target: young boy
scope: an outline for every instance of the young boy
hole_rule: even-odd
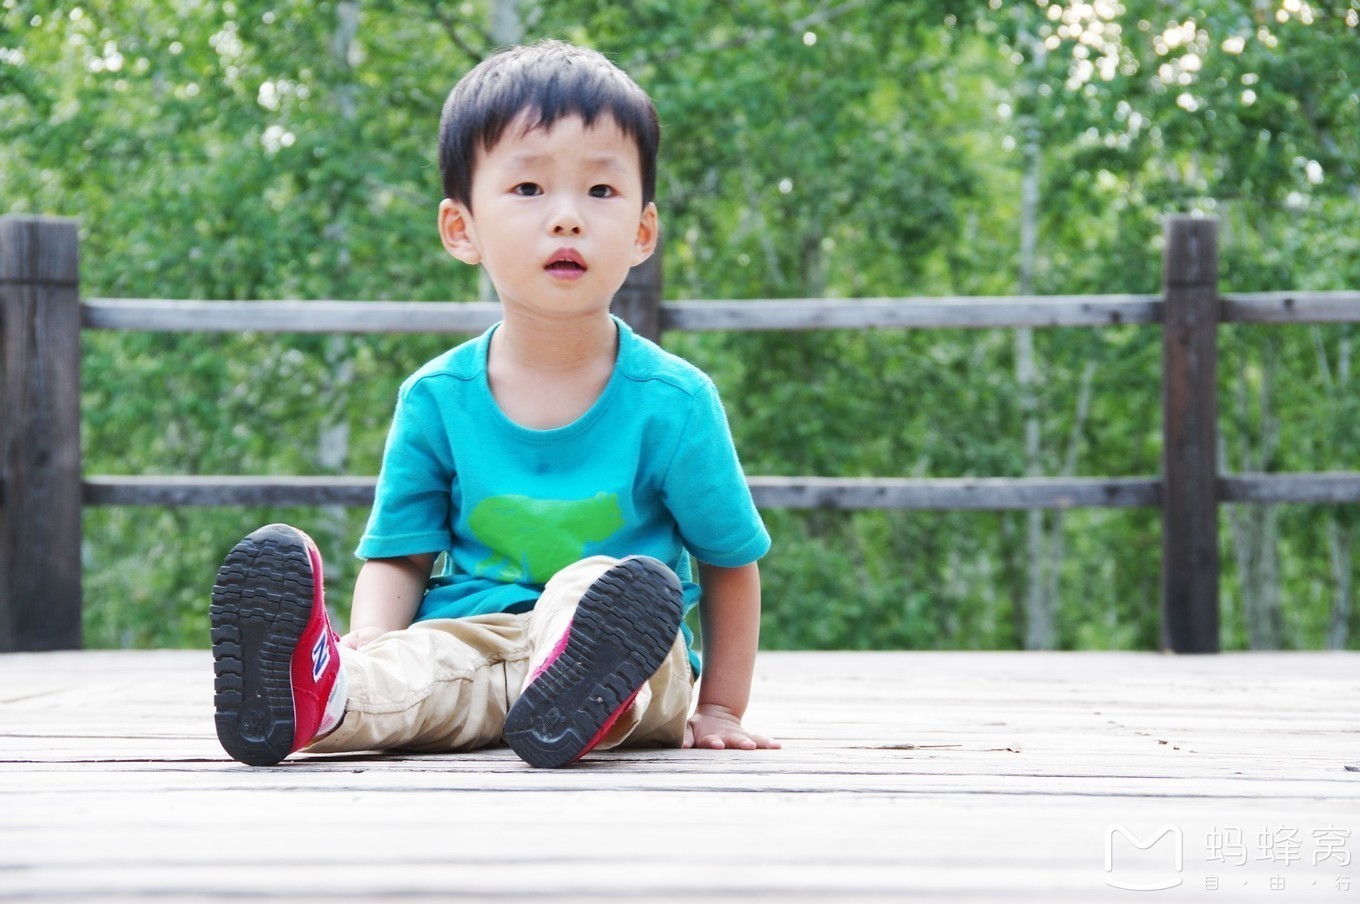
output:
[[[610,314],[610,301],[630,269],[653,253],[658,227],[654,196],[659,127],[651,99],[603,56],[557,41],[499,52],[475,68],[451,91],[441,119],[440,158],[444,192],[437,223],[445,249],[464,264],[484,266],[502,301],[503,320],[487,333],[426,364],[402,384],[360,557],[348,635],[336,637],[324,609],[320,552],[303,532],[271,524],[249,535],[229,554],[212,591],[217,735],[232,758],[254,765],[274,765],[292,753],[393,749],[457,752],[505,741],[533,766],[564,766],[594,749],[643,745],[752,749],[779,745],[743,726],[757,644],[761,592],[757,564],[770,542],[747,489],[715,388],[700,371],[641,338]],[[690,558],[700,561],[705,666],[692,716],[690,699],[699,668],[682,615],[700,600]]]

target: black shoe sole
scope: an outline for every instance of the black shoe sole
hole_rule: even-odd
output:
[[[535,767],[552,768],[567,765],[584,754],[613,714],[658,671],[674,643],[682,620],[683,601],[679,578],[663,563],[647,557],[630,557],[607,570],[585,593],[572,620],[568,642],[559,657],[527,687],[506,716],[505,738],[519,757]]]
[[[311,559],[305,543],[295,531],[272,524],[255,531],[235,546],[220,568],[212,591],[211,632],[215,677],[215,722],[219,741],[232,759],[254,766],[272,766],[282,761],[293,749],[295,728],[290,661],[310,618],[314,591]]]

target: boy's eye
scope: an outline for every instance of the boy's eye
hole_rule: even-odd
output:
[[[612,197],[615,193],[613,187],[603,184],[591,186],[589,193],[591,197],[600,198],[605,198]]]
[[[536,196],[542,193],[542,189],[537,183],[525,182],[514,186],[513,192],[518,195],[527,197]]]

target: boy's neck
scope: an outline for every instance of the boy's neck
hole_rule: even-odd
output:
[[[618,330],[606,309],[597,315],[561,320],[528,319],[510,312],[492,335],[488,371],[490,389],[503,414],[519,425],[533,429],[550,429],[565,426],[580,417],[595,403],[611,378],[617,354]]]
[[[493,353],[499,356],[501,365],[509,365],[519,370],[568,373],[598,366],[606,359],[611,365],[617,353],[617,328],[608,310],[571,319],[543,319],[507,311],[501,324],[493,335]]]

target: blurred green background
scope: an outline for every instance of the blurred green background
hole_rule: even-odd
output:
[[[556,2],[105,0],[66,4],[0,0],[0,212],[73,216],[81,221],[83,294],[89,297],[472,300],[486,296],[477,274],[445,255],[436,236],[438,111],[453,82],[497,45],[551,36],[605,52],[654,95],[665,128],[658,199],[665,230],[665,294],[671,299],[1159,292],[1162,217],[1196,211],[1218,217],[1225,291],[1360,287],[1360,3],[998,0],[924,3],[875,0]],[[847,476],[1153,475],[1159,471],[1159,329],[1130,328],[666,336],[666,345],[711,372],[723,392],[748,474]],[[776,546],[763,564],[765,648],[1154,649],[1158,643],[1160,524],[1155,509],[1032,513],[765,512]],[[399,380],[458,338],[89,333],[84,336],[84,451],[87,474],[375,474]],[[95,508],[85,514],[86,644],[98,647],[206,646],[208,590],[220,558],[243,533],[270,519],[297,522],[324,545],[332,605],[344,623],[363,509]],[[1222,471],[1356,470],[1360,426],[1350,326],[1224,327],[1220,347]],[[1223,648],[1360,648],[1354,599],[1357,508],[1273,505],[1223,508]]]

